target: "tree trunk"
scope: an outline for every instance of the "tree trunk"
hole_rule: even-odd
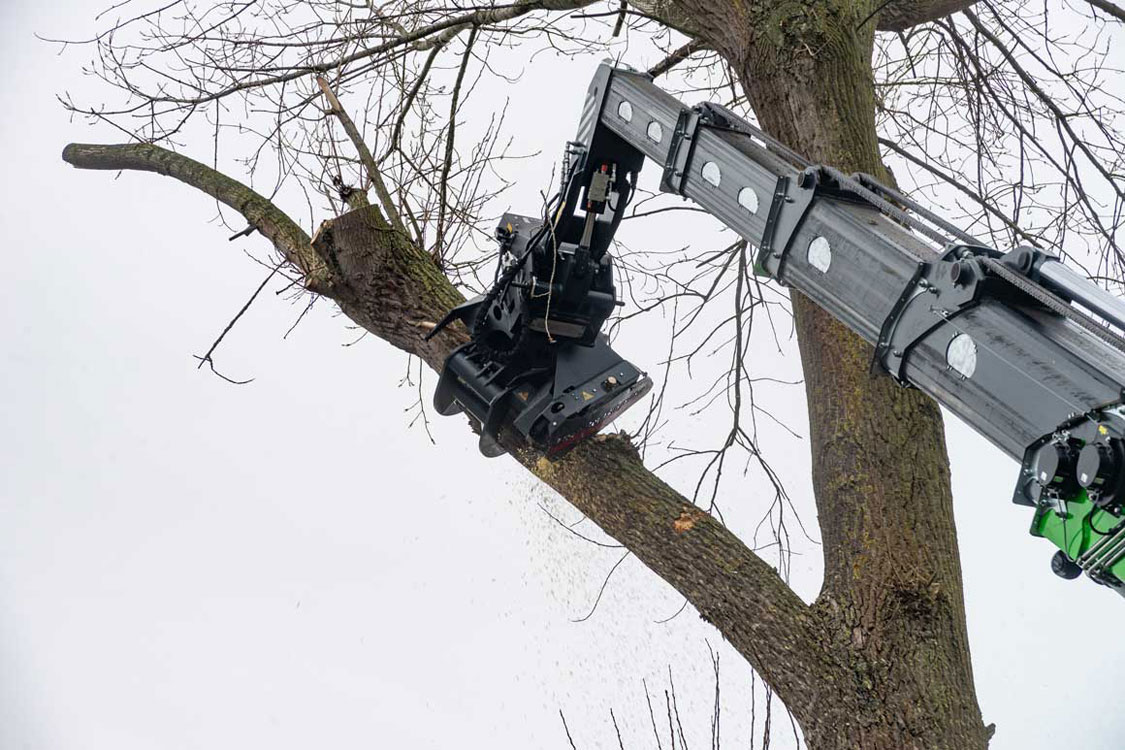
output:
[[[818,701],[815,713],[794,705],[812,749],[986,748],[990,732],[983,725],[975,693],[967,639],[961,575],[942,418],[937,405],[919,392],[898,387],[889,377],[871,375],[872,347],[798,292],[792,296],[808,401],[814,486],[824,547],[825,581],[813,611],[822,625],[840,684],[825,683],[832,699]],[[875,23],[866,22],[872,3],[839,0],[814,4],[783,3],[766,18],[748,18],[750,32],[737,49],[725,50],[764,129],[813,161],[887,178],[878,149],[871,64]]]

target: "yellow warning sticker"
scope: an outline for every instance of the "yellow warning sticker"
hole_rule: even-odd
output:
[[[584,401],[588,401],[594,399],[594,394],[586,391],[582,391],[581,395],[582,395]]]

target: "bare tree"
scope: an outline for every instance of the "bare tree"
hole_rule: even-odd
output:
[[[75,43],[93,52],[86,71],[107,83],[106,102],[62,101],[71,112],[117,127],[131,141],[120,145],[68,145],[62,158],[83,169],[156,171],[207,193],[273,244],[276,265],[311,301],[328,298],[356,324],[436,369],[467,333],[453,328],[426,342],[421,335],[481,279],[484,257],[471,252],[469,239],[485,235],[490,197],[503,185],[504,161],[520,157],[504,134],[502,109],[467,142],[457,111],[483,80],[506,75],[494,62],[494,50],[516,44],[574,54],[621,50],[626,39],[641,39],[666,53],[653,75],[675,75],[674,85],[740,108],[786,144],[819,162],[892,179],[885,157],[904,186],[924,193],[938,183],[954,186],[966,228],[1000,244],[1029,240],[1091,264],[1091,276],[1116,285],[1124,268],[1119,239],[1125,195],[1121,102],[1107,86],[1125,12],[1106,0],[996,3],[991,0],[642,0],[631,2],[540,0],[461,5],[438,2],[170,2],[147,9],[114,6],[97,35]],[[673,365],[706,352],[729,355],[729,366],[697,396],[699,407],[728,409],[731,428],[711,446],[680,451],[668,439],[660,388],[639,435],[599,437],[553,464],[506,435],[510,454],[669,583],[742,654],[796,718],[810,748],[983,748],[992,734],[982,721],[974,690],[941,414],[932,400],[869,374],[870,347],[802,296],[760,284],[748,268],[746,243],[693,249],[669,260],[623,251],[637,312],[670,311],[665,383]],[[759,337],[792,315],[805,376],[815,491],[825,568],[822,591],[808,606],[785,584],[786,492],[757,444],[756,419],[773,415],[753,398],[757,374],[745,358],[757,317]],[[739,451],[756,466],[774,499],[770,517],[780,555],[771,565],[721,523],[723,467]],[[699,462],[698,483],[684,495],[644,465],[650,456]],[[213,166],[233,147],[249,186],[179,152],[184,144],[202,154],[208,141]],[[310,219],[328,216],[312,237],[274,201],[282,195],[304,195]],[[635,202],[634,216],[681,208],[655,198]]]

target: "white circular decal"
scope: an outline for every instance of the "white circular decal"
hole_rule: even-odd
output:
[[[809,245],[807,258],[810,265],[823,273],[828,273],[832,258],[831,247],[828,239],[822,236],[818,236],[811,241]]]
[[[749,187],[745,187],[738,193],[738,203],[752,214],[756,214],[759,207],[759,200],[755,191]]]
[[[714,161],[708,161],[703,164],[701,170],[701,175],[705,181],[713,186],[718,187],[721,180],[721,174],[719,166]]]
[[[946,357],[948,366],[965,378],[969,378],[974,374],[977,363],[977,347],[970,335],[966,333],[958,333],[950,342],[947,348]]]

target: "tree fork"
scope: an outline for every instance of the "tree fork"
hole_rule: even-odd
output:
[[[841,670],[852,677],[850,686],[825,686],[840,693],[836,711],[815,716],[804,728],[812,748],[985,748],[989,734],[980,717],[969,657],[961,576],[942,418],[937,406],[920,392],[901,389],[888,378],[871,376],[872,347],[802,295],[792,295],[809,412],[814,485],[825,554],[825,584],[815,606]],[[875,3],[837,0],[795,17],[785,5],[770,9],[775,25],[752,25],[742,49],[726,51],[765,130],[811,159],[847,170],[887,176],[879,152],[870,64],[875,26],[864,21],[880,10]],[[909,3],[917,19],[943,16],[954,3]]]

